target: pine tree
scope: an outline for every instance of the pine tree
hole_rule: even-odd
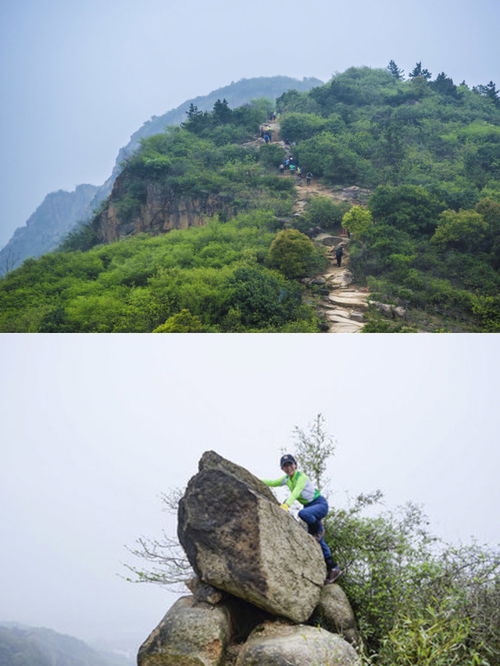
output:
[[[404,70],[399,68],[396,64],[394,60],[390,60],[389,64],[387,67],[387,69],[395,79],[399,80],[403,80],[404,78]]]
[[[500,106],[500,101],[499,97],[500,91],[497,90],[494,82],[490,81],[487,85],[480,85],[476,88],[474,86],[473,90],[481,95],[490,99],[496,106]]]
[[[441,72],[431,84],[434,89],[439,93],[451,96],[456,97],[457,93],[457,89],[452,79],[446,76],[445,72]]]
[[[230,108],[226,99],[220,100],[218,98],[214,105],[213,110],[214,118],[217,124],[224,124],[230,122],[231,118],[232,112]]]
[[[409,75],[410,79],[415,79],[420,78],[425,80],[429,80],[432,75],[427,69],[422,68],[421,62],[418,62],[415,67]]]

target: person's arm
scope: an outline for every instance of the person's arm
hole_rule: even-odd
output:
[[[307,482],[308,478],[304,473],[300,472],[299,477],[293,491],[285,503],[289,507],[291,507],[295,500],[299,497]]]
[[[265,485],[273,487],[284,485],[286,484],[287,477],[286,475],[276,480],[265,480],[263,479],[261,480]]]

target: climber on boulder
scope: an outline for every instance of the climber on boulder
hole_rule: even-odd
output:
[[[340,576],[342,572],[337,564],[333,561],[331,551],[324,539],[325,532],[322,520],[328,513],[328,505],[327,501],[314,486],[306,474],[298,470],[295,458],[289,454],[284,454],[280,460],[280,467],[286,475],[275,480],[262,480],[266,485],[273,487],[287,485],[291,492],[285,503],[281,504],[281,508],[288,511],[296,499],[304,506],[297,515],[308,525],[308,532],[319,542],[327,568],[327,576],[324,584],[332,583]]]

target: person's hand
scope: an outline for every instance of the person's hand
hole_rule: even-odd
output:
[[[285,504],[281,504],[280,507],[281,508],[286,511],[289,511],[289,507],[290,508],[288,504],[284,503]]]

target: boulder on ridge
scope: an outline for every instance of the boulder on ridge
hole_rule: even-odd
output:
[[[231,621],[228,610],[222,606],[216,606],[203,602],[199,602],[187,595],[175,602],[155,629],[140,647],[137,660],[138,666],[221,666],[224,662],[225,653],[231,634]]]
[[[354,614],[346,594],[338,584],[325,585],[321,592],[320,600],[310,620],[311,623],[318,624],[323,628],[333,633],[338,633],[347,641],[356,647],[360,647],[361,640]]]
[[[311,666],[317,664],[323,666],[360,666],[360,661],[355,649],[341,637],[320,628],[303,625],[289,625],[278,622],[268,622],[256,628],[241,649],[236,662],[236,666]]]
[[[214,452],[206,452],[200,460],[198,473],[190,480],[185,493],[179,504],[178,523],[178,535],[193,569],[202,581],[251,603],[275,615],[283,616],[297,622],[306,621],[318,603],[326,572],[325,564],[319,544],[299,524],[293,517],[283,511],[267,486],[245,469],[223,458]]]

